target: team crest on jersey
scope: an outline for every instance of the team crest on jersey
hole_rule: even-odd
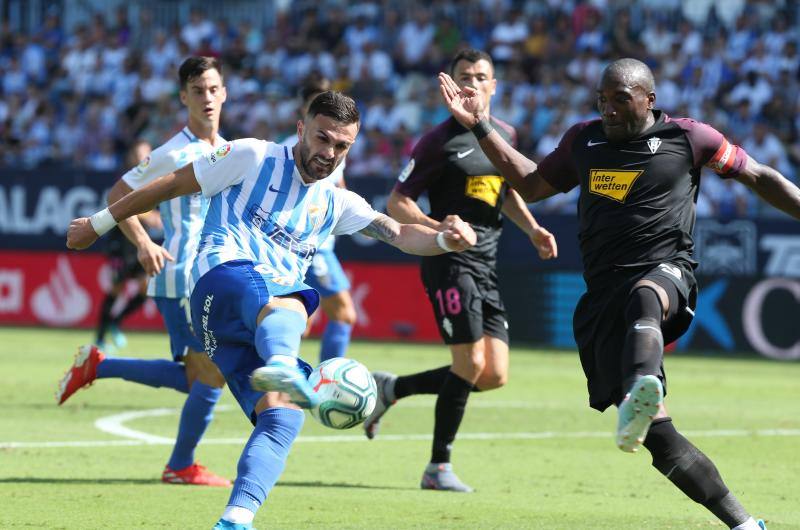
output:
[[[415,160],[412,158],[406,166],[401,172],[398,177],[398,181],[402,183],[409,177],[413,170],[415,166]]]
[[[226,156],[231,152],[232,148],[232,143],[226,143],[207,155],[206,158],[209,164],[212,165],[216,164],[218,161]]]
[[[137,169],[141,172],[145,171],[149,166],[151,162],[151,156],[148,155],[147,157],[142,160],[139,164]]]
[[[308,217],[310,222],[314,228],[318,227],[324,217],[324,211],[319,205],[313,204],[308,207]]]
[[[618,202],[624,203],[626,198],[638,177],[643,173],[643,170],[620,170],[598,169],[591,169],[589,177],[589,192],[610,198]]]
[[[662,143],[661,139],[657,137],[652,137],[647,140],[648,149],[649,148],[652,154],[655,154],[658,149]]]

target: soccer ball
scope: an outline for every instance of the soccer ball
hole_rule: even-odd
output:
[[[376,403],[377,395],[377,389],[375,381],[367,368],[357,361],[345,358],[333,358],[322,363],[314,369],[308,379],[309,383],[316,392],[320,398],[319,404],[311,410],[312,416],[325,426],[335,429],[346,429],[351,428],[363,422],[373,411]]]

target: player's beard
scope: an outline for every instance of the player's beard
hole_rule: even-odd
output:
[[[318,156],[312,156],[310,149],[303,138],[299,143],[300,164],[305,175],[307,177],[313,181],[319,181],[329,176],[333,171],[335,167],[335,163],[330,163],[325,169],[321,169],[312,164],[312,161],[316,159],[318,163],[328,163]]]

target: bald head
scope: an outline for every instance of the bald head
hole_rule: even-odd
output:
[[[655,92],[655,81],[651,70],[646,64],[636,59],[630,58],[623,58],[610,63],[604,70],[601,77],[601,85],[608,78],[617,81],[630,88],[638,86],[647,93]]]
[[[613,62],[604,69],[597,89],[599,110],[604,131],[608,139],[613,142],[626,141],[640,134],[654,123],[655,119],[652,111],[656,99],[653,74],[647,65],[635,59],[625,58]]]

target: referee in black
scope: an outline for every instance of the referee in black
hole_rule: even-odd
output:
[[[434,434],[431,459],[424,472],[421,483],[423,489],[469,492],[473,490],[454,474],[450,461],[451,449],[463,416],[469,393],[474,390],[486,391],[503,386],[508,378],[508,328],[504,306],[497,287],[496,258],[503,214],[526,233],[542,259],[557,257],[555,237],[537,223],[518,194],[510,188],[496,168],[482,152],[475,136],[453,118],[449,118],[424,135],[414,148],[411,160],[400,176],[387,204],[387,212],[399,222],[421,224],[440,230],[459,217],[471,224],[478,237],[476,245],[467,251],[423,258],[421,266],[422,281],[432,305],[441,337],[450,348],[453,363],[432,370],[399,377],[385,372],[374,372],[380,394],[375,411],[364,423],[368,438],[376,436],[381,415],[398,399],[417,394],[437,394]],[[484,113],[505,141],[514,145],[516,134],[511,126],[489,116],[489,105],[497,85],[492,58],[486,52],[470,49],[459,52],[452,60],[450,70],[459,86],[471,87],[482,100]],[[415,202],[423,191],[427,191],[431,207],[430,216],[423,213]]]
[[[613,404],[620,408],[615,442],[622,451],[635,452],[641,444],[651,453],[653,466],[693,500],[707,508],[728,527],[738,530],[765,529],[763,521],[755,521],[727,488],[713,462],[675,429],[663,402],[667,381],[663,365],[663,345],[681,337],[693,317],[697,292],[694,269],[692,230],[701,169],[708,166],[723,178],[733,178],[748,187],[767,202],[800,220],[800,190],[773,168],[759,163],[709,125],[686,118],[672,118],[656,109],[655,81],[649,68],[638,60],[626,58],[612,62],[604,71],[597,87],[597,105],[601,118],[573,125],[564,135],[558,147],[537,166],[509,144],[501,133],[483,115],[484,100],[476,90],[460,86],[446,74],[439,74],[441,92],[455,118],[474,133],[486,155],[528,203],[579,187],[579,239],[587,288],[575,311],[573,325],[583,369],[587,378],[590,406],[601,411]]]

